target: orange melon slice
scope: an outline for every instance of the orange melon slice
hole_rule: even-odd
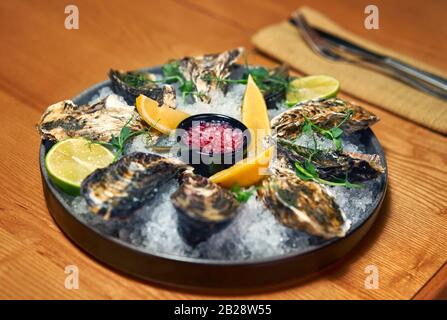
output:
[[[266,176],[270,161],[274,150],[272,146],[255,157],[244,159],[227,169],[221,171],[208,178],[213,182],[218,184],[226,188],[230,188],[237,184],[242,187],[248,187],[257,183]]]
[[[251,142],[248,149],[249,156],[253,156],[258,154],[264,150],[263,141],[266,136],[270,135],[271,131],[267,108],[263,95],[250,75],[249,75],[246,88],[244,95],[242,107],[242,122],[246,125],[250,132],[251,136]]]

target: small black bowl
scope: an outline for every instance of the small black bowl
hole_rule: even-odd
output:
[[[189,164],[194,168],[196,173],[206,177],[209,177],[220,171],[230,167],[247,156],[247,149],[250,142],[250,134],[246,126],[238,120],[228,116],[220,114],[208,113],[190,116],[179,123],[176,130],[177,142],[179,142],[179,156],[184,162]],[[213,153],[209,153],[185,144],[182,140],[183,133],[191,128],[194,122],[220,122],[229,124],[234,129],[240,129],[243,133],[243,147],[231,152]]]

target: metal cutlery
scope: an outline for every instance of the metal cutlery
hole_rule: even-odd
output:
[[[305,41],[315,53],[333,61],[342,61],[351,63],[360,64],[377,71],[383,72],[397,79],[422,91],[445,100],[447,100],[447,79],[438,76],[426,71],[421,70],[396,59],[376,53],[329,33],[310,26],[302,13],[297,12],[292,15],[290,22],[295,25]]]

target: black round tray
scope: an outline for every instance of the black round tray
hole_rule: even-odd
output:
[[[242,261],[233,261],[190,258],[160,253],[138,248],[116,238],[103,234],[89,226],[72,214],[67,201],[63,198],[59,189],[52,184],[45,169],[44,160],[45,155],[51,146],[51,142],[43,141],[40,148],[40,166],[44,193],[48,209],[56,222],[65,234],[81,248],[98,260],[125,273],[147,280],[161,284],[185,288],[204,289],[223,291],[239,289],[246,290],[252,290],[261,287],[277,286],[307,276],[311,273],[319,270],[340,258],[347,253],[363,238],[374,222],[377,216],[386,192],[387,182],[387,168],[383,150],[372,130],[368,129],[361,132],[361,140],[365,147],[367,152],[379,154],[386,171],[380,178],[380,190],[363,221],[350,229],[345,237],[326,241],[306,252],[294,253],[256,260]],[[102,88],[110,85],[110,81],[104,81],[88,89],[73,99],[74,103],[81,104],[86,103]],[[159,67],[147,69],[153,72],[161,72]]]

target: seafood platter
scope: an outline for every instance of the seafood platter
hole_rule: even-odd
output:
[[[89,254],[114,269],[153,282],[187,288],[231,289],[273,286],[301,278],[321,269],[345,255],[363,238],[377,217],[387,187],[387,167],[382,147],[370,127],[380,119],[373,113],[354,103],[337,97],[340,85],[336,79],[323,75],[296,77],[291,75],[286,65],[270,68],[248,64],[243,47],[223,52],[170,60],[163,65],[131,71],[109,70],[108,80],[91,87],[73,99],[60,101],[47,108],[36,127],[41,136],[40,163],[45,196],[49,210],[58,225],[70,239]]]

